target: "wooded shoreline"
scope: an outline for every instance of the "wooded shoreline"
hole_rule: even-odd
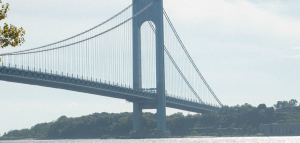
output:
[[[272,107],[268,107],[264,104],[260,104],[259,106],[255,107],[249,104],[231,106],[233,107],[224,106],[216,113],[212,113],[189,115],[186,116],[179,112],[169,116],[167,116],[167,129],[171,132],[173,137],[208,137],[206,136],[215,137],[231,137],[254,136],[265,136],[259,130],[259,125],[276,123],[281,124],[295,124],[300,123],[300,113],[291,113],[277,112],[276,109],[289,108],[295,108],[296,111],[299,107],[296,102],[279,101]],[[42,123],[35,125],[29,129],[16,130],[12,130],[4,134],[0,139],[0,140],[21,139],[89,139],[122,138],[128,138],[130,131],[131,133],[133,124],[132,113],[127,112],[123,113],[104,113],[95,113],[85,116],[73,118],[70,118],[63,116],[52,122],[46,123]],[[156,114],[150,113],[143,113],[141,129],[150,137],[156,129]]]

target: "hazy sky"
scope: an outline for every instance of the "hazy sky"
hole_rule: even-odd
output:
[[[230,106],[238,104],[248,103],[256,106],[261,103],[266,103],[268,107],[280,100],[300,99],[300,1],[292,0],[287,1],[273,0],[253,0],[164,0],[164,6],[177,31],[189,52],[200,70],[216,94],[223,103]],[[0,53],[15,50],[35,47],[48,44],[69,37],[86,30],[102,22],[131,4],[131,0],[87,0],[83,1],[75,0],[3,0],[3,3],[9,2],[11,6],[7,19],[1,21],[0,26],[4,23],[11,23],[18,27],[22,26],[26,31],[26,43],[19,48],[11,48],[1,49]],[[37,123],[48,122],[52,121],[63,115],[74,117],[91,114],[95,112],[132,112],[132,104],[122,100],[50,88],[5,82],[0,81],[0,134],[13,129],[29,128]],[[167,108],[167,115],[180,111]]]

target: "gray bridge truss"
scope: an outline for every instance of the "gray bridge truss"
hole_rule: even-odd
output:
[[[158,94],[144,91],[133,90],[132,88],[98,81],[92,79],[88,80],[81,77],[74,77],[62,74],[46,73],[38,71],[22,70],[14,68],[8,67],[0,67],[0,80],[5,81],[26,84],[54,88],[67,90],[97,95],[104,96],[121,99],[124,99],[131,102],[137,102],[142,104],[142,109],[156,109],[157,99],[157,95]],[[170,96],[166,95],[166,106],[172,108],[178,109],[200,113],[217,112],[221,107],[212,106],[197,102]]]

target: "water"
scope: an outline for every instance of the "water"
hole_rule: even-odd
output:
[[[30,140],[10,141],[0,141],[0,143],[225,143],[275,143],[300,143],[300,137],[218,137],[216,138],[180,138],[160,139],[135,139],[137,140],[129,139],[107,139],[103,140],[97,139],[90,139],[84,140],[86,139],[78,140]]]

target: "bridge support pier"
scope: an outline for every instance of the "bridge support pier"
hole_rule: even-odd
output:
[[[142,122],[142,109],[139,103],[133,103],[133,132],[141,131],[140,130],[140,129]]]
[[[133,132],[130,133],[130,138],[142,138],[151,137],[162,138],[171,136],[171,132],[170,131],[166,131],[166,104],[160,105],[156,103],[150,103],[144,102],[146,103],[133,102]],[[157,130],[155,131],[153,136],[147,136],[145,130],[144,132],[141,128],[142,124],[142,109],[157,109]],[[164,103],[166,102],[161,102]],[[163,97],[162,95],[161,97]]]
[[[130,133],[130,138],[143,138],[147,137],[145,133],[141,130],[142,120],[142,104],[135,102],[133,102],[133,132]]]

